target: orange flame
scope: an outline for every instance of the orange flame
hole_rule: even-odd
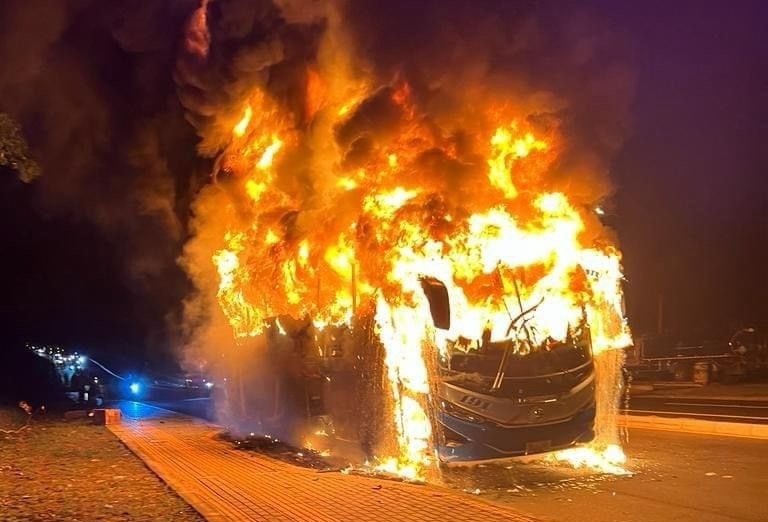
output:
[[[384,345],[398,447],[397,454],[382,458],[381,468],[417,479],[431,459],[431,428],[426,409],[430,390],[426,359],[429,345],[443,351],[447,339],[479,339],[489,327],[493,341],[505,338],[509,324],[513,281],[525,309],[540,303],[529,325],[539,339],[563,340],[586,312],[596,352],[627,346],[632,340],[623,314],[621,256],[585,207],[574,204],[565,193],[549,189],[543,180],[557,153],[555,130],[522,126],[508,110],[494,110],[476,122],[477,141],[468,155],[452,141],[450,129],[440,129],[420,115],[408,85],[400,81],[388,96],[399,110],[400,123],[361,160],[349,162],[340,146],[307,147],[314,136],[331,136],[362,107],[359,92],[348,98],[320,87],[326,83],[313,68],[307,84],[312,131],[295,122],[261,91],[253,92],[240,120],[232,126],[232,142],[225,154],[236,174],[232,181],[248,199],[247,219],[234,219],[213,259],[219,274],[218,300],[237,338],[259,335],[267,318],[283,315],[312,318],[318,329],[330,324],[348,324],[363,304],[374,310],[379,337]],[[436,332],[419,281],[427,275],[445,283],[451,302],[451,330]]]

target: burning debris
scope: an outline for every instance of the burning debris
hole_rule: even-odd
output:
[[[328,459],[328,455],[306,448],[298,448],[277,439],[267,436],[263,436],[251,433],[241,438],[234,438],[230,435],[224,435],[225,440],[229,441],[238,449],[249,451],[255,451],[295,465],[322,471],[338,471],[344,467]]]
[[[620,446],[613,444],[609,444],[602,451],[598,452],[593,451],[589,448],[572,448],[557,452],[547,457],[556,462],[566,462],[577,468],[583,467],[596,469],[606,474],[621,475],[626,475],[631,474],[622,467],[626,462],[626,457]]]
[[[344,24],[356,15],[329,2],[322,13],[305,11],[289,2],[246,8],[244,3],[202,2],[190,21],[185,57],[179,61],[176,77],[182,102],[201,136],[200,153],[215,157],[214,183],[204,189],[196,202],[196,237],[188,244],[185,262],[204,299],[215,297],[220,311],[213,310],[208,332],[230,332],[232,350],[222,350],[230,381],[229,407],[234,417],[249,418],[266,433],[331,433],[340,440],[356,440],[365,456],[376,459],[378,469],[417,480],[436,459],[484,459],[553,450],[594,438],[595,357],[631,343],[623,311],[621,257],[612,237],[591,209],[603,193],[595,173],[585,176],[574,166],[570,130],[558,109],[535,105],[533,96],[516,99],[494,78],[468,85],[449,74],[425,84],[424,70],[378,68],[376,57],[354,52],[356,33]],[[492,424],[502,442],[475,438]],[[294,420],[324,418],[322,428]],[[559,425],[557,434],[539,426]]]

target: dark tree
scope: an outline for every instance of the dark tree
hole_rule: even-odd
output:
[[[21,180],[25,182],[29,182],[40,175],[40,166],[30,157],[28,145],[19,125],[16,121],[6,114],[0,112],[0,167],[4,167],[15,171]]]

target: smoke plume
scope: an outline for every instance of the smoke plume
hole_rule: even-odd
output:
[[[219,182],[204,189],[193,205],[194,231],[185,248],[184,263],[198,289],[187,305],[190,333],[220,322],[216,330],[226,338],[228,327],[212,298],[216,295],[219,277],[210,261],[233,219],[245,222],[254,219],[242,192],[233,187],[244,166],[235,154],[228,151],[233,127],[257,94],[268,97],[263,114],[253,114],[252,127],[268,121],[272,113],[290,115],[284,126],[300,133],[298,152],[280,162],[275,185],[299,201],[275,220],[288,237],[303,237],[320,222],[330,229],[345,221],[345,212],[360,207],[353,194],[338,196],[346,199],[327,201],[328,185],[337,181],[327,174],[336,167],[349,172],[371,160],[412,122],[414,110],[425,133],[440,128],[451,130],[444,148],[433,148],[434,136],[423,135],[425,147],[415,159],[412,177],[399,183],[430,186],[457,205],[486,166],[477,149],[477,130],[487,127],[488,113],[482,110],[482,100],[504,100],[498,110],[512,113],[540,135],[559,134],[559,150],[553,152],[539,185],[566,192],[577,205],[591,205],[612,194],[607,165],[627,131],[634,80],[623,43],[600,23],[599,17],[572,7],[538,2],[484,3],[457,0],[449,2],[283,2],[233,0],[210,2],[205,19],[210,40],[206,56],[187,48],[178,61],[174,76],[187,117],[201,138],[197,149],[202,156],[216,158],[213,175]],[[321,108],[358,92],[366,94],[343,123],[328,131]],[[395,101],[405,87],[410,106]],[[318,71],[327,83],[313,87]],[[445,146],[456,152],[450,157],[445,154]],[[200,28],[187,32],[193,40]]]
[[[194,155],[195,135],[184,119],[171,76],[184,25],[195,6],[192,1],[136,2],[25,0],[3,2],[0,9],[0,112],[6,112],[19,122],[42,173],[27,189],[38,212],[62,222],[93,224],[122,260],[122,273],[115,274],[133,294],[127,297],[136,303],[137,329],[159,348],[167,343],[166,320],[173,321],[188,284],[175,262],[186,235],[187,208],[199,175],[208,169]],[[126,297],[104,295],[105,302]]]
[[[352,169],[370,159],[410,121],[409,109],[418,112],[422,129],[452,127],[447,145],[457,152],[451,158],[438,148],[426,147],[416,159],[415,183],[427,182],[459,201],[480,169],[475,133],[487,115],[477,110],[479,100],[500,99],[532,129],[562,134],[562,146],[546,169],[546,186],[565,189],[580,204],[589,204],[611,194],[607,163],[626,133],[633,76],[625,61],[625,46],[600,23],[599,16],[553,2],[473,2],[465,0],[411,2],[252,0],[77,1],[13,0],[0,4],[0,109],[19,121],[43,173],[34,183],[36,204],[42,213],[94,222],[124,258],[124,275],[147,305],[143,313],[155,336],[158,325],[186,338],[188,346],[218,347],[232,337],[214,300],[219,279],[210,259],[232,219],[249,220],[252,215],[228,179],[238,176],[238,159],[226,156],[233,126],[256,90],[266,94],[276,113],[291,115],[285,125],[301,132],[299,152],[281,162],[276,185],[300,198],[300,208],[275,218],[284,228],[295,228],[298,238],[322,216],[331,229],[356,202],[324,200],[337,149],[343,150],[343,169]],[[331,101],[358,94],[368,96],[351,111],[344,124],[329,130],[321,109]],[[410,108],[392,101],[405,84],[409,90]],[[327,217],[328,204],[333,204],[338,215]],[[223,215],[223,209],[232,206],[236,215]],[[325,83],[315,85],[320,71]]]

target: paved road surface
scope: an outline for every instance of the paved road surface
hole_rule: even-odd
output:
[[[122,423],[108,426],[123,442],[182,497],[211,522],[433,522],[481,520],[485,522],[539,522],[509,506],[495,504],[455,491],[431,485],[421,485],[350,473],[301,467],[257,453],[237,449],[230,443],[218,437],[219,428],[203,421],[138,403],[122,403],[121,407],[125,415]]]
[[[214,414],[212,406],[212,400],[206,396],[201,398],[183,399],[170,402],[168,401],[145,401],[149,404],[162,408],[207,420],[213,420]]]
[[[466,489],[479,488],[482,497],[510,505],[525,512],[562,522],[649,522],[662,521],[691,522],[768,522],[768,503],[764,500],[768,487],[768,441],[641,430],[631,430],[625,449],[629,457],[628,469],[634,473],[628,477],[599,475],[534,464],[518,464],[467,471],[457,485]]]
[[[768,486],[768,441],[714,436],[706,436],[635,429],[629,432],[625,448],[629,457],[628,470],[632,472],[631,476],[604,475],[590,470],[575,470],[570,467],[533,462],[514,462],[498,465],[452,470],[443,479],[452,488],[478,494],[483,499],[504,504],[545,519],[566,522],[649,522],[670,520],[685,522],[768,522],[768,503],[764,501]]]

